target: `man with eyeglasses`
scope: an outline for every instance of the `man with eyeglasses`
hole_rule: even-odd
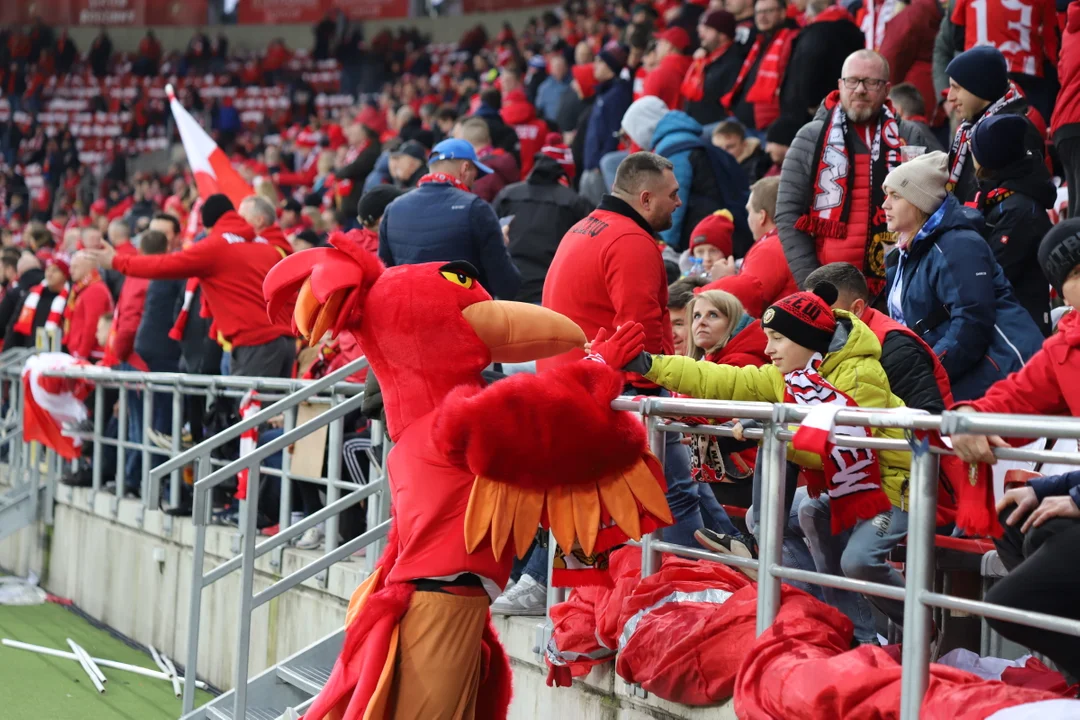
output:
[[[793,20],[786,18],[786,0],[757,0],[754,9],[755,22],[758,33],[752,44],[733,87],[721,100],[722,106],[748,128],[763,131],[780,116],[780,91],[791,56],[794,43],[799,31]]]
[[[885,225],[882,183],[886,174],[900,163],[900,148],[904,145],[922,146],[932,151],[941,147],[921,126],[900,120],[887,100],[890,87],[888,62],[872,50],[859,50],[846,58],[837,88],[827,96],[813,119],[799,130],[783,162],[776,212],[776,222],[784,252],[795,279],[802,288],[808,275],[819,266],[834,262],[849,262],[864,272],[873,300],[879,299],[885,286],[884,245],[894,240]]]

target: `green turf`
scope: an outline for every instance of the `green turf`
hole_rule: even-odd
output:
[[[107,679],[104,694],[99,694],[76,661],[42,655],[0,645],[0,717],[24,720],[174,720],[180,716],[181,700],[173,695],[172,683],[109,668],[101,668]],[[0,637],[66,651],[70,651],[65,639],[70,637],[95,657],[157,669],[149,656],[132,648],[59,605],[48,603],[38,606],[0,606]],[[198,690],[196,697],[196,706],[206,703],[213,696]]]

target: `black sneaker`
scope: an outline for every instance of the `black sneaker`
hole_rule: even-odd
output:
[[[707,528],[703,528],[695,531],[695,538],[702,546],[719,554],[725,554],[752,559],[757,559],[758,550],[756,542],[751,536],[741,535],[737,536],[717,533]],[[739,567],[737,569],[756,582],[758,578],[757,570]]]
[[[92,487],[93,483],[92,476],[92,470],[88,467],[80,467],[80,469],[63,477],[60,482],[64,485],[72,487]]]

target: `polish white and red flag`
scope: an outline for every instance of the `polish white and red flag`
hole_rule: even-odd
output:
[[[165,86],[173,116],[176,122],[189,165],[194,176],[200,199],[204,200],[211,195],[221,193],[226,194],[237,208],[244,198],[254,194],[253,189],[236,170],[225,153],[183,106],[176,97],[172,84]]]

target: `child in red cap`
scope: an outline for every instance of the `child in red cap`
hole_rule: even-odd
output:
[[[689,249],[693,257],[702,261],[705,270],[713,280],[732,275],[736,273],[735,260],[733,253],[733,236],[735,229],[732,213],[727,210],[719,210],[700,221],[694,228],[691,234]]]
[[[835,411],[853,407],[902,408],[903,402],[892,394],[880,360],[880,344],[870,329],[851,313],[830,308],[838,293],[832,284],[821,284],[812,292],[796,292],[768,306],[760,320],[768,339],[765,351],[773,364],[760,367],[736,367],[676,356],[652,356],[636,345],[612,348],[593,343],[592,352],[616,363],[632,358],[624,367],[673,392],[697,398],[796,404],[817,406],[803,422],[788,452],[789,467],[785,499],[790,514],[798,472],[806,476],[809,493],[815,497],[800,504],[799,524],[810,543],[811,554],[818,571],[903,587],[903,577],[886,561],[890,552],[907,534],[907,488],[910,459],[908,452],[848,448],[835,453],[830,433],[853,436],[903,439],[902,429],[832,427]],[[853,594],[825,588],[824,598],[853,618],[857,642],[873,643],[876,637],[868,606]],[[805,553],[803,541],[791,527],[785,532],[784,563],[798,568]],[[730,551],[734,539],[698,530],[698,542],[718,551]],[[877,598],[870,599],[897,624],[903,621],[903,602]],[[761,489],[759,474],[755,473],[754,498],[758,507]]]

